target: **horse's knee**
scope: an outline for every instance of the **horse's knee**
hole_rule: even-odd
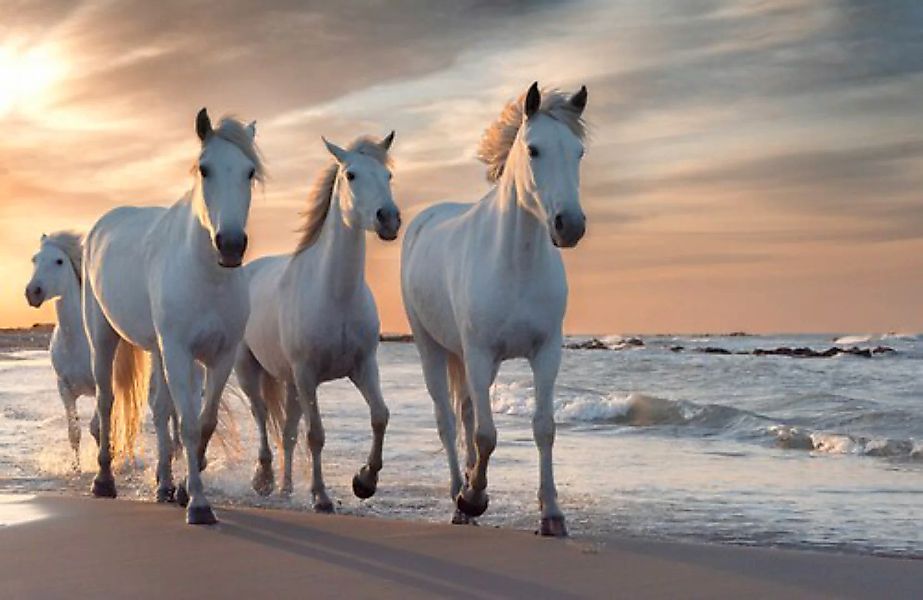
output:
[[[371,424],[373,432],[378,435],[383,435],[387,427],[390,417],[390,413],[387,407],[382,406],[378,409],[373,410],[371,417]]]
[[[537,445],[550,445],[554,442],[556,427],[552,414],[536,414],[533,418],[532,422],[534,438]]]
[[[312,452],[321,450],[325,444],[325,433],[322,427],[315,426],[310,428],[308,435],[308,443]]]

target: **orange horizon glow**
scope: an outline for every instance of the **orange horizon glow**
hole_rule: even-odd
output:
[[[478,139],[506,102],[534,81],[568,90],[588,85],[591,134],[581,176],[582,203],[588,218],[588,234],[578,247],[564,252],[570,290],[565,330],[573,334],[743,332],[879,333],[923,331],[923,135],[919,115],[923,76],[916,39],[923,13],[908,9],[871,11],[826,0],[723,1],[695,9],[679,0],[629,5],[583,0],[564,6],[524,3],[408,6],[402,4],[293,7],[271,2],[228,10],[198,5],[179,15],[145,2],[121,11],[95,0],[86,0],[73,10],[28,5],[4,18],[12,34],[0,49],[0,327],[26,327],[55,318],[50,303],[38,311],[27,307],[23,293],[41,233],[64,229],[86,231],[103,212],[122,204],[169,205],[190,186],[189,165],[198,150],[192,122],[198,108],[257,120],[258,139],[271,175],[252,203],[249,259],[294,249],[299,214],[311,181],[327,160],[319,136],[344,144],[359,135],[396,131],[394,195],[406,222],[434,201],[475,201],[487,192],[483,166],[475,160]],[[406,332],[398,278],[400,244],[369,238],[367,272],[387,332]]]

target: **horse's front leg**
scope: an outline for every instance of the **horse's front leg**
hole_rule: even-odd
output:
[[[479,516],[486,511],[489,499],[486,491],[487,483],[487,471],[489,459],[496,446],[497,435],[492,416],[489,389],[498,368],[497,361],[482,351],[466,348],[464,352],[465,369],[473,404],[475,425],[474,440],[477,455],[474,467],[469,475],[466,487],[456,498],[456,503],[459,510],[471,517]]]
[[[541,535],[562,537],[567,535],[564,515],[558,505],[556,487],[554,482],[552,452],[556,429],[553,403],[554,387],[561,359],[561,340],[556,338],[540,349],[538,353],[529,360],[533,372],[535,396],[535,411],[533,417],[533,432],[539,455],[540,479],[538,498],[541,512],[540,531]]]
[[[180,427],[187,460],[187,475],[186,494],[188,493],[187,524],[212,524],[218,522],[208,501],[205,496],[200,471],[199,450],[201,439],[199,408],[201,401],[201,388],[197,385],[193,355],[181,345],[162,342],[161,353],[165,376],[175,409],[180,419]]]
[[[170,430],[170,418],[175,413],[163,371],[163,365],[159,351],[154,350],[151,354],[151,367],[149,393],[149,401],[152,413],[157,438],[158,460],[156,471],[157,488],[156,497],[156,502],[174,502],[176,489],[173,480],[172,467],[172,462],[174,455],[174,440]]]
[[[359,390],[369,407],[371,426],[373,434],[372,444],[367,462],[353,478],[352,486],[355,495],[359,498],[364,499],[373,496],[377,490],[378,475],[383,465],[382,453],[384,437],[389,418],[389,411],[384,401],[381,391],[378,364],[374,353],[360,362],[356,367],[350,378]]]
[[[236,349],[219,356],[212,365],[207,367],[205,373],[205,401],[200,418],[201,433],[197,452],[201,471],[207,467],[206,450],[217,426],[220,405],[224,388],[234,364]]]
[[[80,463],[80,441],[81,435],[76,406],[77,396],[66,383],[63,378],[59,377],[57,382],[59,393],[65,408],[68,431],[68,436],[71,447],[74,453],[74,470],[78,472]]]
[[[295,371],[295,382],[299,399],[308,427],[308,442],[312,458],[312,492],[315,512],[333,512],[333,505],[326,491],[322,473],[322,460],[321,455],[325,440],[325,434],[318,406],[316,391],[318,385],[316,376],[312,369],[304,367],[298,367]]]

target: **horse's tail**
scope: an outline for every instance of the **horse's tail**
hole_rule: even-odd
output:
[[[467,380],[465,367],[462,359],[454,354],[449,354],[447,362],[447,370],[449,390],[453,403],[456,419],[457,442],[464,450],[465,446],[465,421],[466,411],[473,411]]]
[[[286,403],[285,386],[278,380],[267,373],[262,373],[260,377],[261,392],[267,411],[266,419],[268,431],[276,444],[278,451],[282,452],[283,446],[282,436],[286,417]]]
[[[134,457],[142,420],[143,410],[147,400],[150,368],[150,359],[145,351],[122,338],[117,345],[113,366],[112,379],[114,398],[110,432],[111,448],[118,464]]]

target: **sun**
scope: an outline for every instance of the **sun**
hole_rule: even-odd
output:
[[[16,110],[28,110],[38,104],[42,104],[51,88],[64,74],[64,64],[50,46],[38,46],[27,48],[0,46],[0,117]]]

